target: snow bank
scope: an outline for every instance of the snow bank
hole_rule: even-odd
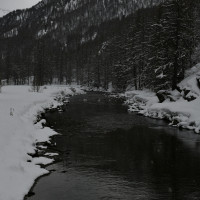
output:
[[[199,78],[200,80],[200,64],[198,64],[192,68],[191,69],[186,71],[186,76],[188,77],[184,79],[179,85],[179,86],[182,90],[186,90],[190,91],[187,95],[187,97],[191,96],[195,96],[193,97],[198,98],[200,95],[200,90],[197,84],[197,78]]]
[[[159,102],[158,98],[157,98],[155,93],[149,91],[145,91],[133,90],[125,93],[125,96],[127,100],[125,103],[129,105],[129,111],[132,112],[136,111],[138,112],[142,110],[145,110],[152,105]]]
[[[187,97],[191,96],[196,98],[192,101],[188,101],[183,98],[185,94],[180,94],[182,93],[176,94],[179,92],[176,90],[170,92],[176,101],[171,103],[170,99],[166,99],[163,103],[159,103],[159,101],[155,93],[147,91],[129,91],[124,94],[127,100],[125,103],[129,106],[129,111],[132,112],[138,112],[138,113],[149,117],[169,120],[171,125],[188,129],[193,130],[197,133],[200,133],[200,90],[198,85],[197,80],[200,76],[200,63],[194,67],[186,72],[188,77],[182,81],[179,85],[180,89],[184,91],[182,92],[188,91]]]
[[[176,102],[161,103],[155,104],[148,108],[149,109],[143,113],[147,116],[163,119],[167,119],[171,121],[171,125],[177,126],[179,127],[191,129],[198,133],[200,132],[200,98],[197,98],[197,99],[191,102],[189,102],[185,100],[180,100]]]
[[[28,155],[36,153],[36,142],[46,142],[50,140],[50,137],[56,134],[54,131],[49,128],[43,128],[44,120],[34,125],[33,121],[36,121],[38,114],[44,111],[45,108],[54,107],[61,105],[61,102],[56,102],[55,97],[63,94],[72,95],[83,92],[78,86],[72,88],[64,86],[48,86],[43,88],[43,91],[39,93],[30,92],[30,86],[4,86],[0,95],[0,178],[0,200],[22,200],[28,192],[33,184],[35,179],[40,176],[48,173],[48,171],[42,168],[37,164],[48,164],[54,161],[53,159],[45,158],[33,158]]]

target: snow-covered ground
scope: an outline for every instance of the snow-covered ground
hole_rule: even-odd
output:
[[[132,90],[125,93],[125,96],[127,100],[126,102],[129,106],[129,112],[137,112],[140,114],[150,117],[162,119],[166,119],[170,121],[170,125],[176,126],[193,130],[197,133],[200,133],[200,89],[197,80],[200,76],[200,63],[194,67],[186,72],[186,77],[179,85],[180,89],[184,91],[181,93],[176,90],[170,92],[169,98],[167,98],[164,102],[160,103],[158,98],[154,92],[146,91],[136,91]],[[190,99],[195,97],[195,100],[189,101],[185,99]],[[174,102],[171,101],[173,98]]]
[[[71,95],[83,93],[83,92],[78,86],[74,86],[75,90],[65,86],[48,86],[44,87],[43,91],[38,93],[29,91],[31,90],[30,86],[3,86],[0,95],[0,200],[23,200],[24,196],[27,194],[34,182],[34,180],[40,176],[49,173],[46,169],[41,168],[39,164],[47,165],[55,160],[48,158],[51,154],[46,154],[47,157],[33,158],[28,155],[36,153],[36,142],[50,142],[50,137],[57,133],[47,127],[43,127],[44,120],[36,124],[33,123],[36,122],[38,114],[44,111],[45,108],[56,107],[62,104],[53,99],[60,94],[64,94]]]

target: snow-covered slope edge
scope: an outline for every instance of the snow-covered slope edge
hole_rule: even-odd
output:
[[[48,86],[40,93],[29,92],[30,87],[26,86],[8,86],[2,88],[2,93],[0,93],[0,128],[1,126],[0,136],[0,199],[5,200],[22,200],[34,183],[35,179],[42,175],[46,174],[49,172],[41,167],[37,164],[43,164],[45,165],[50,163],[54,160],[43,157],[35,159],[28,155],[36,153],[36,142],[42,142],[49,141],[51,136],[57,133],[47,127],[43,128],[42,121],[34,125],[34,121],[37,119],[37,115],[42,112],[46,108],[59,106],[59,103],[54,99],[57,94],[62,92],[62,94],[71,95],[83,93],[83,91],[78,87],[73,87],[75,90],[65,86],[65,87]]]
[[[179,84],[180,91],[178,92],[177,90],[168,92],[171,93],[165,97],[167,98],[161,104],[156,94],[152,92],[146,91],[136,91],[132,90],[125,93],[125,96],[127,100],[125,103],[129,105],[129,112],[137,112],[142,115],[154,118],[162,119],[166,119],[170,121],[170,125],[188,129],[193,130],[197,133],[200,133],[200,86],[198,82],[200,75],[200,64],[199,64],[186,72],[187,77]]]

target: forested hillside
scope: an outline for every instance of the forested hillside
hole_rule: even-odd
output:
[[[0,79],[6,79],[8,83],[22,84],[29,83],[30,77],[34,77],[34,84],[39,85],[48,84],[52,84],[55,79],[61,84],[65,84],[75,82],[89,86],[108,88],[109,84],[112,84],[116,90],[125,90],[128,85],[132,85],[136,89],[149,88],[156,91],[160,89],[176,88],[177,83],[184,78],[185,70],[193,66],[194,62],[198,62],[198,50],[200,25],[199,6],[199,1],[177,0],[107,0],[44,0],[28,10],[18,10],[7,15],[0,19]]]

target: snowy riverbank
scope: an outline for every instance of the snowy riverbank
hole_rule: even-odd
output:
[[[123,95],[127,98],[126,104],[129,105],[129,112],[137,112],[142,115],[154,118],[165,119],[169,120],[171,125],[192,130],[193,130],[197,133],[200,133],[200,89],[198,85],[198,80],[200,76],[200,65],[198,64],[190,70],[186,72],[187,78],[185,79],[178,85],[182,92],[176,90],[170,91],[168,95],[165,95],[165,99],[161,104],[156,94],[152,92],[148,91],[136,91],[134,90],[128,91]]]
[[[54,161],[53,159],[42,157],[44,158],[33,158],[28,155],[36,153],[36,143],[41,142],[49,141],[51,136],[57,133],[47,127],[43,128],[40,122],[34,125],[37,119],[37,116],[47,108],[54,108],[58,106],[62,103],[55,100],[55,96],[60,94],[69,95],[79,94],[84,92],[79,87],[75,86],[71,89],[73,87],[59,86],[46,86],[41,93],[30,92],[30,86],[4,86],[0,95],[0,171],[0,200],[22,200],[34,183],[35,179],[42,175],[46,174],[49,172],[41,167],[37,164],[48,164]]]

